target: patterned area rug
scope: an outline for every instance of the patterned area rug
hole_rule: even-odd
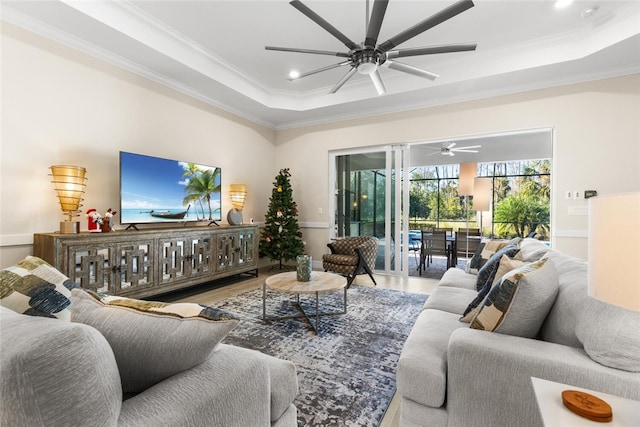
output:
[[[262,322],[262,290],[254,290],[224,301],[216,306],[236,314],[242,320],[239,326],[227,336],[223,342],[251,349],[292,361],[296,364],[300,391],[294,403],[298,409],[298,426],[379,426],[395,390],[395,368],[404,343],[427,297],[423,295],[354,285],[347,291],[348,304],[347,315],[321,317],[319,337],[314,333],[303,319],[275,321],[268,324]],[[267,316],[298,314],[297,309],[292,304],[294,297],[267,292]],[[320,311],[338,311],[342,309],[343,292],[321,295]],[[311,310],[312,296],[301,296],[301,301]]]

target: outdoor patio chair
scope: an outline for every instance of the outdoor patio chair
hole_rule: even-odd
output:
[[[471,258],[480,244],[482,239],[479,232],[472,232],[468,233],[457,231],[455,239],[455,250],[452,254],[452,266],[457,266],[458,257],[467,258]]]
[[[419,270],[421,275],[423,267],[427,268],[432,260],[434,255],[438,255],[445,256],[447,261],[447,270],[451,265],[451,255],[449,242],[447,240],[447,236],[446,231],[439,231],[435,229],[433,232],[422,232],[422,250]]]
[[[471,236],[476,235],[480,235],[480,229],[478,228],[468,228],[460,227],[457,232],[460,233],[467,233]]]
[[[442,231],[446,232],[446,235],[451,236],[453,235],[453,227],[435,227],[437,228],[433,228],[434,233],[435,232],[439,232]]]
[[[409,230],[409,238],[406,245],[407,250],[409,254],[413,253],[415,262],[418,267],[415,269],[419,269],[419,262],[418,258],[421,251],[421,230]],[[391,235],[392,243],[392,252],[391,257],[393,263],[395,259],[395,245],[396,243],[395,234],[392,227]],[[401,252],[405,249],[404,241],[403,241],[399,243],[401,243]]]
[[[339,239],[327,245],[331,251],[331,254],[323,254],[323,267],[324,271],[330,271],[347,276],[347,288],[349,288],[357,275],[367,273],[375,285],[377,284],[373,276],[372,267],[375,267],[375,261],[378,245],[378,239],[371,236],[356,236]]]

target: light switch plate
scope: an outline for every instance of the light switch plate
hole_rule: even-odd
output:
[[[588,215],[588,207],[586,206],[569,206],[568,211],[568,215],[575,216],[583,216]]]

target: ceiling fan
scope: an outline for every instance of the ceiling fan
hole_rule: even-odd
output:
[[[354,42],[308,7],[298,0],[292,0],[290,4],[339,40],[348,48],[348,52],[337,52],[309,49],[304,49],[270,46],[265,46],[266,50],[326,55],[347,58],[342,62],[300,74],[288,80],[293,80],[344,66],[350,66],[349,70],[333,87],[329,93],[336,93],[356,72],[362,74],[369,75],[379,95],[385,94],[386,90],[379,72],[379,67],[385,67],[431,80],[438,78],[437,74],[406,64],[395,61],[396,58],[445,53],[468,51],[476,50],[477,43],[467,43],[403,49],[392,50],[397,46],[474,6],[473,0],[461,0],[426,19],[394,36],[382,43],[378,43],[378,38],[389,0],[374,0],[370,19],[367,24],[365,40],[361,45]]]
[[[442,155],[455,156],[455,153],[478,153],[478,150],[473,150],[477,148],[481,148],[481,145],[475,145],[463,147],[455,148],[458,143],[452,142],[446,146],[442,145],[439,151]],[[436,152],[429,155],[437,154],[439,152]]]

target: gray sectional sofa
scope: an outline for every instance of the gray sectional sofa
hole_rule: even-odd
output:
[[[7,426],[232,426],[296,426],[297,411],[292,402],[298,392],[295,368],[292,363],[246,349],[220,344],[203,363],[174,375],[123,401],[123,395],[118,367],[109,343],[97,329],[84,324],[21,314],[0,306],[0,347],[2,351],[0,362],[0,425]]]
[[[518,257],[527,264],[542,259],[549,263],[553,279],[547,279],[546,283],[556,282],[552,300],[541,313],[528,313],[529,319],[540,317],[541,322],[534,337],[516,336],[506,328],[492,332],[473,328],[459,319],[477,294],[477,276],[455,268],[449,269],[425,304],[404,346],[397,368],[397,392],[401,398],[401,426],[520,426],[542,426],[530,377],[536,377],[633,399],[640,400],[640,313],[606,304],[587,296],[587,263],[549,248],[537,240],[526,239],[519,243]],[[512,304],[504,319],[510,321],[511,312],[519,312]]]
[[[239,322],[231,313],[194,303],[171,303],[144,301],[114,296],[99,295],[80,289],[64,275],[43,260],[31,256],[0,271],[0,426],[57,426],[216,426],[235,427],[258,426],[291,427],[297,425],[297,410],[293,402],[299,390],[294,363],[250,350],[223,344],[222,340]]]

